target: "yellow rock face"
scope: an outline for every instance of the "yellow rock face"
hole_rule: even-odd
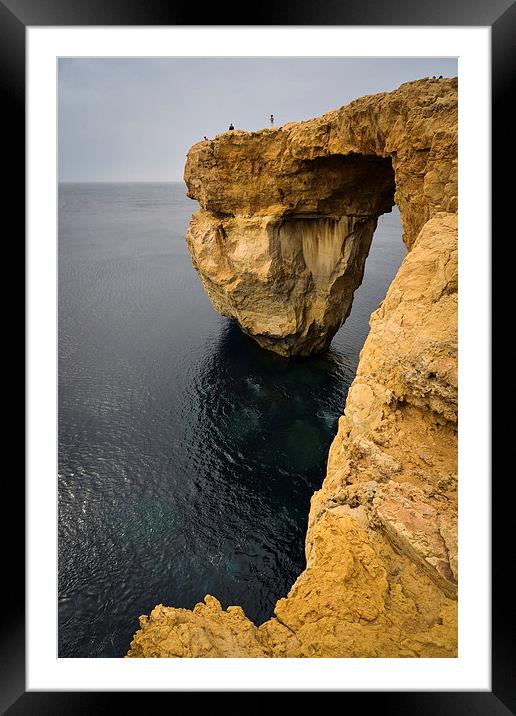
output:
[[[370,329],[329,456],[326,479],[312,498],[306,542],[307,566],[286,597],[277,601],[274,617],[257,628],[237,606],[224,611],[217,600],[209,596],[192,611],[157,606],[142,622],[128,652],[128,657],[452,657],[457,655],[457,349],[456,80],[424,80],[404,85],[394,92],[361,99],[323,117],[254,136],[239,132],[192,148],[185,171],[191,192],[204,208],[193,217],[188,239],[197,269],[216,307],[230,316],[237,305],[239,321],[249,333],[260,327],[259,342],[282,352],[319,350],[342,317],[342,296],[360,282],[375,212],[393,198],[372,196],[388,173],[373,161],[375,181],[351,191],[340,164],[333,175],[322,161],[316,173],[311,162],[337,153],[343,162],[350,153],[387,157],[392,164],[408,252],[381,306],[371,315]],[[356,202],[352,210],[339,214],[335,208],[339,201]],[[339,266],[338,290],[330,286],[335,265]],[[308,207],[315,217],[300,217]],[[282,280],[274,273],[280,264]]]

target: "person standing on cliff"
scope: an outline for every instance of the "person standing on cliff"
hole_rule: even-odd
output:
[[[229,131],[233,131],[234,129],[234,127],[232,123],[231,123],[229,127]]]
[[[270,116],[270,120],[271,128],[273,128],[274,124],[274,117],[272,113]]]

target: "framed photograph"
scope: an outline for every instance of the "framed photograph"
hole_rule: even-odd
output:
[[[507,546],[497,527],[510,522],[507,504],[491,490],[490,308],[491,220],[509,188],[496,185],[491,199],[491,155],[500,157],[509,119],[505,107],[513,71],[516,12],[510,0],[477,9],[456,3],[359,6],[258,9],[252,23],[235,24],[207,9],[204,25],[189,23],[193,13],[151,2],[140,5],[0,0],[2,70],[12,174],[6,197],[26,217],[27,341],[26,484],[13,480],[9,505],[24,506],[25,554],[21,534],[5,556],[12,579],[2,666],[2,713],[97,713],[113,692],[344,691],[398,713],[513,713],[516,707],[507,603],[501,596],[501,560]]]

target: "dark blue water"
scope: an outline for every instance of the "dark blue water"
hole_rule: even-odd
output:
[[[191,265],[184,239],[190,216],[198,204],[186,198],[184,184],[61,184],[59,191],[59,657],[120,657],[125,655],[141,614],[147,614],[158,603],[189,608],[210,592],[225,605],[239,604],[257,624],[269,618],[277,599],[285,595],[304,566],[304,541],[310,497],[323,481],[327,455],[367,331],[369,315],[383,297],[404,255],[398,210],[381,218],[367,264],[364,282],[356,295],[352,313],[326,355],[304,360],[285,360],[261,349],[232,323],[214,312]]]

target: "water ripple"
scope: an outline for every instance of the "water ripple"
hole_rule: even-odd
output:
[[[263,351],[231,322],[214,313],[193,270],[183,239],[194,203],[185,198],[183,185],[60,185],[59,252],[59,656],[122,657],[138,624],[138,617],[160,603],[190,608],[207,593],[215,594],[225,605],[240,604],[257,624],[269,618],[276,600],[286,594],[304,565],[304,541],[310,497],[322,482],[328,452],[367,330],[368,316],[383,296],[403,253],[396,214],[380,225],[351,316],[326,355],[306,360],[286,360]]]

